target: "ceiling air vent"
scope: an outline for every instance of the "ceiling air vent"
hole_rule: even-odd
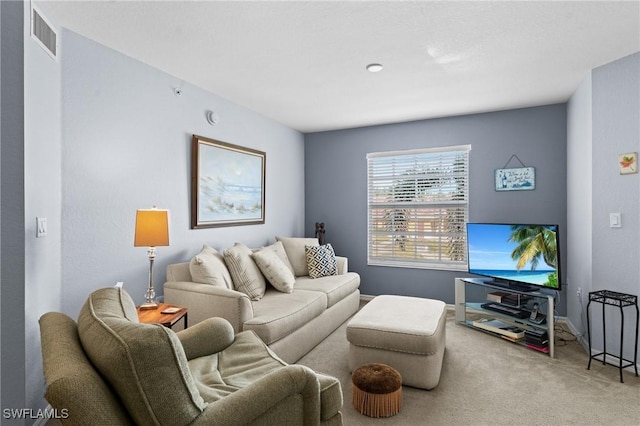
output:
[[[31,35],[42,48],[53,58],[57,60],[57,33],[38,9],[32,4]]]

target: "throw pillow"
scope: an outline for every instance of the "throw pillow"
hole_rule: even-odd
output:
[[[268,247],[255,252],[254,252],[252,256],[256,264],[267,279],[277,290],[285,293],[289,293],[293,292],[295,278],[292,272],[279,257],[275,251],[274,251]]]
[[[291,264],[296,277],[305,276],[309,275],[305,252],[305,246],[318,246],[319,244],[317,238],[278,237],[277,237],[276,240],[282,243],[287,256]]]
[[[337,263],[335,253],[330,243],[320,246],[305,246],[305,254],[310,278],[318,278],[333,275],[337,275]]]
[[[223,256],[216,250],[205,244],[200,253],[195,256],[191,259],[189,267],[193,282],[209,284],[218,287],[233,289],[233,283],[229,272],[225,264]]]
[[[266,290],[266,284],[265,279],[260,270],[252,258],[252,250],[242,243],[237,243],[232,248],[224,250],[224,260],[229,270],[235,289],[246,294],[250,299],[255,301],[259,300],[263,297]]]
[[[261,249],[260,250],[264,249],[268,249],[273,251],[295,277],[295,272],[293,267],[288,257],[283,244],[281,241],[276,241],[275,243]]]

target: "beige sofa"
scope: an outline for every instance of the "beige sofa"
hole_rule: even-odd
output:
[[[298,365],[288,365],[281,360],[252,332],[234,333],[229,323],[221,318],[212,318],[177,333],[163,326],[139,323],[134,302],[122,288],[103,288],[92,293],[81,310],[77,323],[63,313],[49,312],[40,317],[43,363],[46,386],[45,397],[61,418],[62,424],[77,425],[303,425],[341,425],[343,397],[339,380]]]
[[[229,321],[236,332],[252,330],[287,363],[294,363],[324,339],[359,309],[359,276],[356,272],[348,272],[348,259],[333,255],[335,273],[318,277],[312,253],[330,248],[329,259],[333,250],[330,246],[318,246],[318,239],[277,237],[276,243],[258,250],[251,250],[241,244],[237,244],[221,253],[207,246],[189,262],[172,264],[167,267],[167,280],[164,285],[164,299],[166,303],[187,307],[191,325],[212,317],[222,317]],[[314,259],[320,264],[320,269],[326,266],[322,260]]]

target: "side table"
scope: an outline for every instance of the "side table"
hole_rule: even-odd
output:
[[[186,307],[182,307],[171,305],[164,303],[158,303],[158,309],[149,309],[141,310],[138,306],[137,309],[138,316],[141,323],[145,323],[160,324],[171,329],[179,320],[184,319],[184,328],[188,328],[188,312]],[[175,308],[180,309],[176,312],[170,313],[162,313],[167,311],[165,310]]]
[[[637,296],[608,290],[602,290],[589,293],[589,301],[586,308],[587,318],[587,326],[590,357],[587,369],[590,369],[591,361],[597,357],[602,356],[602,363],[617,366],[620,372],[620,382],[623,383],[623,378],[622,369],[633,365],[635,370],[635,376],[638,376],[637,362],[638,344],[638,325],[640,313],[638,306]],[[614,306],[620,308],[621,320],[620,343],[620,351],[618,359],[618,365],[606,361],[606,355],[615,356],[607,352],[606,347],[606,337],[605,306],[607,305]],[[603,339],[603,352],[591,355],[591,333],[589,311],[589,307],[592,302],[601,303],[602,307]],[[636,314],[635,340],[634,351],[634,360],[623,359],[624,325],[624,308],[629,306],[635,306]]]

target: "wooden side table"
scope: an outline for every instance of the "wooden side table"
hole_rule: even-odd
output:
[[[141,323],[145,323],[160,324],[171,329],[179,320],[184,319],[184,328],[188,328],[188,312],[186,307],[181,307],[164,303],[158,303],[158,309],[149,309],[141,310],[138,306],[137,309],[138,316]],[[171,308],[178,308],[179,310],[173,313],[162,313]]]

